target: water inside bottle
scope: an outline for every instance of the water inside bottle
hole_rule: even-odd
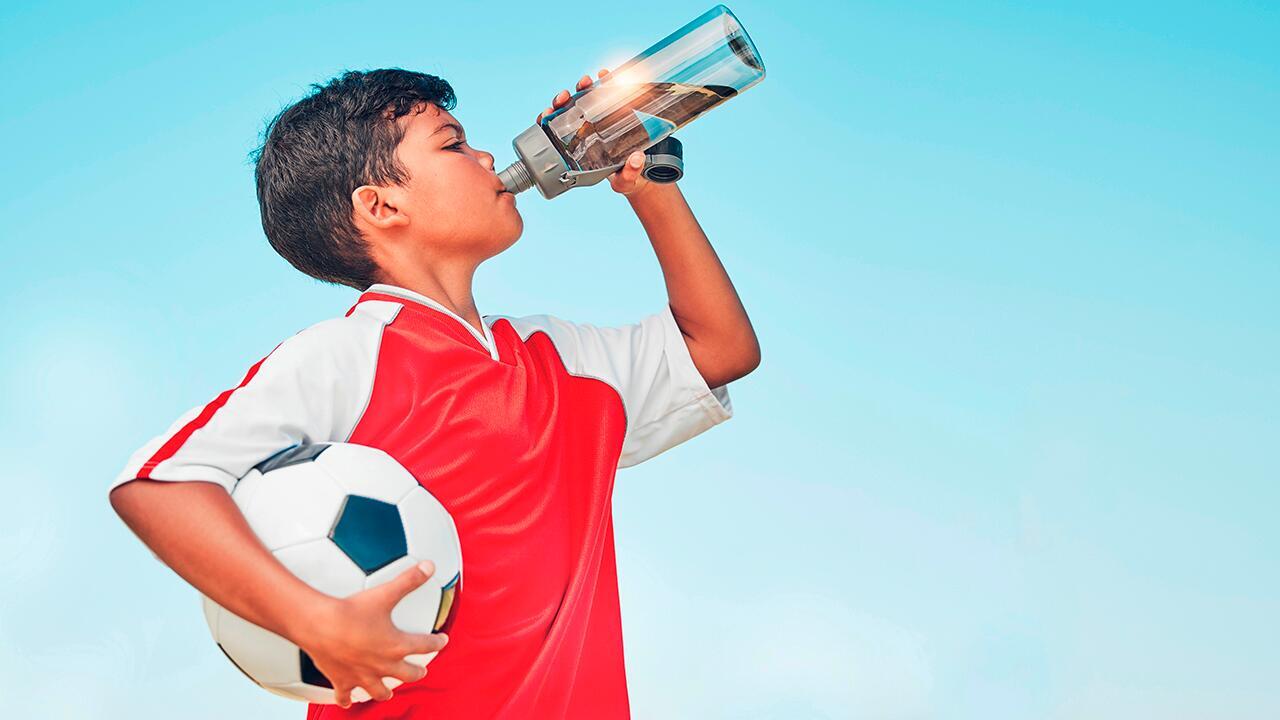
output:
[[[587,171],[623,163],[631,152],[647,148],[701,114],[738,93],[734,88],[721,85],[693,85],[675,82],[655,82],[626,86],[593,86],[570,98],[568,104],[543,120],[543,126],[559,151],[575,170]],[[595,121],[589,120],[580,105],[592,105],[597,98],[587,98],[588,94],[603,91],[609,98],[609,105]]]

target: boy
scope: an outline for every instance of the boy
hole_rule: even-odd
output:
[[[466,144],[465,131],[450,113],[455,100],[451,87],[439,77],[396,69],[344,73],[278,115],[268,127],[255,172],[264,230],[272,247],[304,274],[364,291],[345,315],[317,323],[288,338],[252,367],[238,386],[191,410],[132,455],[109,492],[113,508],[146,545],[184,579],[227,609],[300,645],[334,686],[339,705],[310,705],[307,718],[628,718],[610,501],[616,468],[637,464],[731,417],[727,385],[759,365],[759,345],[735,290],[675,184],[648,184],[631,162],[609,179],[613,190],[625,196],[648,234],[665,276],[670,305],[632,325],[603,329],[542,314],[520,318],[478,314],[470,286],[477,265],[513,245],[523,221],[494,171],[493,156]],[[237,479],[262,460],[295,443],[348,442],[378,447],[397,459],[446,507],[456,522],[467,569],[449,633],[456,640],[425,671],[404,661],[406,655],[440,650],[448,637],[400,632],[390,621],[389,609],[435,570],[428,561],[383,585],[343,599],[323,595],[293,576],[257,540],[229,495]],[[363,687],[375,700],[351,705],[353,688]],[[565,104],[570,93],[562,89],[544,115]],[[405,681],[394,694],[379,679],[385,676]]]

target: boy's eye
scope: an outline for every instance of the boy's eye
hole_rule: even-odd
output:
[[[460,148],[465,143],[459,142],[452,145],[446,146],[445,145],[445,149],[453,150]]]

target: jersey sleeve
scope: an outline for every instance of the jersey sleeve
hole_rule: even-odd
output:
[[[239,384],[190,409],[131,455],[108,491],[135,479],[170,481],[208,481],[230,490],[255,465],[282,450],[297,444],[346,440],[359,419],[371,391],[382,325],[355,318],[334,318],[312,325],[284,341],[248,370]]]
[[[684,338],[668,304],[662,311],[646,316],[636,323],[610,327],[572,322],[549,315],[527,316],[514,321],[524,334],[536,328],[549,332],[570,372],[599,379],[613,386],[621,397],[626,417],[626,431],[618,466],[622,468],[636,465],[696,436],[732,417],[733,409],[727,384],[710,388],[694,364]]]

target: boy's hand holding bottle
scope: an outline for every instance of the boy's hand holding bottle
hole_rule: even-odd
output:
[[[635,151],[628,156],[627,164],[608,178],[613,190],[632,199],[651,184],[641,173],[645,163],[644,151]],[[566,105],[570,98],[569,90],[562,90],[552,99],[552,105],[537,116],[535,123],[540,123],[543,117]],[[591,86],[593,82],[588,74],[584,74],[577,82],[576,90],[581,91]],[[610,72],[606,69],[601,69],[598,74],[598,78],[603,78]]]

